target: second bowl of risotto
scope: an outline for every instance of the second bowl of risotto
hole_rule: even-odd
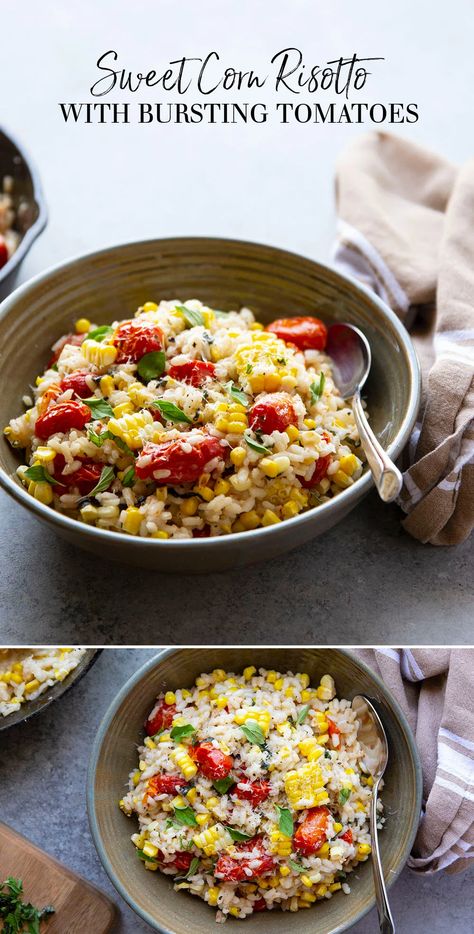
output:
[[[98,551],[105,534],[108,555],[170,570],[214,570],[274,555],[326,530],[358,501],[371,485],[350,404],[339,395],[325,349],[327,324],[346,319],[363,328],[371,341],[375,363],[367,394],[368,416],[393,457],[404,444],[416,414],[419,388],[418,368],[408,337],[389,310],[363,289],[324,267],[277,250],[229,241],[179,240],[128,245],[74,261],[34,281],[5,303],[0,329],[8,329],[15,315],[35,316],[35,357],[39,362],[37,373],[28,373],[13,411],[11,386],[3,456],[8,444],[22,460],[5,484],[12,493],[69,538]],[[21,327],[11,336],[12,371]]]

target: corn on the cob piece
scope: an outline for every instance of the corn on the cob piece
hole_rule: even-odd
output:
[[[257,722],[265,736],[268,734],[271,720],[271,713],[267,710],[262,710],[252,707],[253,708],[242,709],[236,712],[234,716],[234,720],[237,724],[241,725],[245,724],[247,720],[254,720]]]
[[[288,772],[284,780],[285,788],[290,807],[296,810],[300,810],[328,802],[328,796],[325,791],[321,768],[316,762],[310,762],[299,769]]]
[[[210,856],[214,855],[232,844],[232,840],[230,835],[226,829],[222,824],[217,823],[193,837],[193,842],[196,847],[203,850],[206,855]]]
[[[281,857],[285,857],[290,855],[292,850],[292,839],[286,836],[276,827],[270,832],[271,848],[271,852]]]
[[[90,339],[85,339],[81,346],[81,350],[82,354],[88,362],[99,368],[107,367],[113,364],[117,356],[117,348],[110,344],[106,344]]]
[[[185,778],[189,780],[195,776],[197,772],[197,767],[189,755],[187,748],[183,745],[179,745],[171,754],[171,757],[176,764],[181,770]]]
[[[114,418],[110,419],[107,425],[108,430],[114,435],[120,437],[127,445],[130,449],[137,449],[143,446],[143,442],[139,434],[140,430],[153,423],[153,418],[151,414],[148,410],[143,410],[134,414],[126,414],[118,419]]]

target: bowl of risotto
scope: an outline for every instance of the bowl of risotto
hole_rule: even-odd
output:
[[[166,570],[210,571],[273,556],[327,530],[358,502],[372,486],[350,404],[338,391],[325,349],[328,324],[336,320],[348,320],[365,330],[375,357],[366,402],[369,418],[393,458],[402,450],[417,414],[420,374],[410,339],[393,314],[375,296],[326,267],[279,250],[234,241],[182,239],[121,246],[63,265],[29,283],[3,304],[0,332],[10,349],[3,378],[8,398],[1,401],[4,433],[1,480],[8,491],[67,538],[108,556]],[[24,334],[35,324],[25,355]]]
[[[406,862],[417,829],[421,805],[421,771],[414,741],[402,712],[381,681],[356,657],[345,650],[296,649],[195,649],[165,650],[139,670],[122,689],[103,721],[94,744],[89,771],[88,804],[92,835],[105,868],[117,889],[141,917],[162,934],[182,934],[190,929],[203,934],[215,929],[215,924],[240,919],[249,931],[341,932],[357,922],[374,904],[369,813],[373,780],[357,739],[357,719],[350,700],[358,693],[367,693],[377,705],[389,739],[390,756],[379,807],[380,844],[386,880],[390,886]]]

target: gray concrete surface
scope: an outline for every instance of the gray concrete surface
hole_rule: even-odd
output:
[[[451,0],[450,5],[400,0],[396,7],[371,0],[339,0],[337,6],[312,0],[240,0],[162,1],[158,4],[120,0],[65,5],[55,0],[27,0],[20,6],[10,5],[2,20],[2,72],[15,77],[2,97],[1,121],[22,139],[38,163],[50,211],[50,224],[24,264],[23,280],[71,255],[131,239],[188,234],[240,237],[274,244],[320,259],[328,259],[335,230],[333,180],[336,155],[350,139],[370,128],[366,125],[282,125],[273,120],[264,125],[64,125],[57,102],[88,101],[90,87],[98,76],[94,62],[107,49],[116,48],[120,66],[143,72],[179,57],[218,50],[223,64],[267,73],[270,56],[289,45],[301,46],[308,66],[344,55],[383,56],[386,61],[375,64],[364,97],[371,101],[414,101],[419,105],[420,122],[390,128],[461,163],[472,154],[472,126],[467,114],[472,75],[472,0]],[[453,549],[424,548],[402,533],[396,509],[384,507],[372,496],[340,527],[294,554],[251,570],[198,580],[167,577],[111,565],[64,546],[2,493],[0,497],[0,642],[66,640],[154,643],[158,641],[367,642],[473,642],[472,610],[474,541]],[[164,96],[156,88],[138,95],[140,100],[158,100]],[[228,608],[238,606],[238,626]]]
[[[84,679],[62,699],[32,721],[0,734],[0,815],[2,819],[56,857],[110,894],[120,907],[120,919],[114,934],[144,934],[152,929],[137,918],[113,890],[100,864],[90,836],[85,809],[85,792],[86,772],[91,745],[98,723],[118,689],[137,667],[154,654],[149,650],[109,650],[104,652]],[[390,892],[398,934],[445,934],[448,928],[458,934],[470,934],[474,913],[473,871],[453,876],[442,874],[422,879],[405,870]],[[374,910],[361,922],[351,929],[352,934],[376,934],[378,926]]]

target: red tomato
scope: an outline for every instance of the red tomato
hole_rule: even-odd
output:
[[[230,856],[224,855],[219,858],[215,867],[214,873],[217,878],[221,878],[227,882],[233,882],[250,881],[251,878],[273,870],[275,866],[275,860],[265,851],[261,837],[258,836],[249,841],[235,845],[238,850],[251,853],[256,849],[258,853],[257,857],[251,856],[247,859],[235,859]],[[250,870],[250,875],[244,870]]]
[[[252,907],[254,912],[259,912],[263,911],[267,909],[267,904],[264,898],[262,897],[254,902]]]
[[[6,244],[4,237],[0,234],[0,269],[8,262],[9,256]]]
[[[63,349],[67,344],[71,344],[75,346],[80,346],[87,335],[85,334],[78,334],[74,333],[65,335],[55,342],[52,348],[53,354],[48,363],[48,368],[52,367],[58,360]]]
[[[349,828],[345,833],[340,835],[340,839],[341,839],[351,844],[353,843],[353,836],[352,832]]]
[[[187,873],[194,857],[190,852],[183,851],[177,852],[174,856],[173,864],[174,864],[177,870]]]
[[[327,338],[327,328],[321,320],[315,317],[307,316],[299,316],[301,317],[284,318],[273,321],[266,329],[275,334],[287,343],[292,343],[301,350],[311,349],[324,350]]]
[[[332,455],[321,455],[315,463],[313,473],[309,479],[306,479],[299,477],[300,482],[303,487],[307,489],[312,489],[326,476],[327,470],[332,460]]]
[[[178,484],[194,482],[198,480],[207,463],[216,457],[224,458],[223,449],[218,439],[203,433],[201,437],[191,442],[193,448],[188,452],[189,442],[184,434],[182,439],[156,444],[149,442],[145,444],[141,453],[136,462],[136,474],[141,479],[146,479],[152,476],[155,471],[168,471],[168,475],[157,480],[157,484]]]
[[[245,775],[238,775],[238,784],[246,784],[244,788],[240,788],[237,784],[233,792],[239,799],[250,801],[253,807],[255,807],[262,803],[269,796],[271,789],[271,784],[265,780],[251,781],[247,779]]]
[[[103,464],[91,461],[85,461],[78,470],[65,476],[64,480],[68,486],[78,487],[81,496],[85,496],[90,493],[100,480]]]
[[[207,378],[213,378],[215,371],[215,367],[213,363],[209,362],[195,360],[191,360],[180,364],[172,365],[167,375],[175,379],[191,385],[195,387],[199,387],[204,383]]]
[[[307,816],[299,825],[294,835],[293,839],[295,848],[304,855],[310,855],[316,852],[327,840],[326,834],[330,813],[327,807],[322,806],[309,809]]]
[[[161,730],[169,728],[172,724],[173,720],[177,712],[176,704],[167,705],[162,698],[157,708],[157,709],[152,712],[145,725],[146,732],[149,736],[153,736]]]
[[[198,764],[203,775],[212,780],[219,780],[227,777],[233,766],[233,761],[231,757],[225,754],[215,747],[209,742],[204,742],[192,748],[192,756]]]
[[[211,529],[209,525],[206,523],[202,529],[198,529],[196,528],[192,529],[192,538],[205,538],[210,536]]]
[[[164,774],[153,775],[149,780],[148,779],[146,796],[153,797],[157,795],[164,794],[174,795],[178,793],[180,789],[186,787],[188,783],[183,777],[179,776]]]
[[[294,408],[292,404],[285,394],[281,393],[272,393],[259,401],[250,409],[249,416],[249,424],[252,429],[267,434],[269,434],[275,430],[282,432],[290,425],[297,423],[297,417]]]
[[[53,383],[48,388],[42,395],[37,404],[37,408],[40,416],[44,414],[48,408],[51,402],[55,400],[61,394],[61,390],[59,384]]]
[[[35,427],[35,433],[41,440],[46,440],[52,435],[58,432],[64,433],[73,428],[80,430],[84,428],[85,424],[91,420],[91,411],[85,404],[72,400],[54,404],[41,416],[37,419]]]
[[[93,393],[93,391],[88,384],[86,378],[91,376],[90,372],[86,370],[78,370],[64,377],[60,384],[60,387],[63,392],[72,389],[76,395],[82,398],[90,397]]]
[[[112,342],[118,349],[116,363],[131,362],[137,362],[147,353],[161,350],[164,345],[164,336],[162,330],[151,322],[132,321],[125,321],[115,332]]]
[[[329,718],[327,718],[328,722],[328,734],[331,736],[335,735],[339,736],[341,735],[341,731],[335,723]]]

